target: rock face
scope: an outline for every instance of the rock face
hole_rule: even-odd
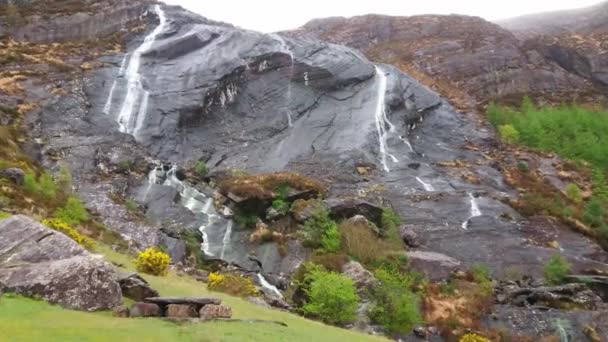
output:
[[[336,44],[343,44],[360,49],[372,60],[392,64],[413,75],[426,84],[448,97],[461,108],[473,108],[477,101],[484,102],[492,99],[519,100],[518,94],[527,94],[551,101],[566,98],[598,99],[606,101],[602,88],[595,85],[593,79],[561,68],[561,64],[546,54],[545,44],[528,44],[504,28],[479,18],[458,15],[442,16],[429,15],[408,17],[394,17],[374,15],[368,15],[350,18],[332,18],[313,20],[293,33],[299,36],[311,35]],[[592,56],[600,57],[600,50],[596,49]],[[585,97],[590,91],[593,95]],[[581,25],[586,21],[580,20]]]
[[[9,36],[16,40],[28,41],[36,43],[42,43],[61,42],[71,40],[86,40],[95,39],[113,34],[138,22],[141,15],[149,2],[144,0],[134,1],[118,0],[92,1],[88,0],[76,2],[46,2],[42,7],[33,0],[31,4],[27,3],[19,5],[13,18],[9,18],[0,24],[0,36]],[[27,16],[26,25],[19,25],[23,16]],[[49,18],[50,13],[61,15]],[[10,25],[10,21],[15,21],[17,25]]]
[[[360,293],[364,292],[378,283],[378,282],[370,271],[366,270],[361,264],[355,261],[350,261],[343,266],[342,271],[343,274],[354,281],[356,286]]]
[[[4,178],[8,179],[12,181],[18,185],[22,185],[25,177],[25,175],[24,171],[18,168],[10,168],[0,171],[0,178]]]
[[[135,272],[130,274],[122,274],[118,280],[120,285],[123,296],[137,301],[144,301],[144,299],[154,297],[158,297],[158,292],[150,287],[147,281],[137,274]]]
[[[24,216],[18,214],[0,222],[0,283],[4,283],[6,291],[38,298],[71,309],[93,311],[113,308],[121,303],[122,299],[114,268],[98,256],[91,254],[65,235],[47,228]]]
[[[576,309],[595,310],[602,303],[602,299],[592,291],[584,284],[574,283],[560,286],[550,287],[520,287],[514,284],[498,287],[497,301],[501,304],[509,304],[519,306],[530,306],[534,305],[560,309]]]

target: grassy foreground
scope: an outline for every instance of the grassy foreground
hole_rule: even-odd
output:
[[[379,341],[384,339],[377,337],[359,334],[302,318],[292,314],[260,307],[238,298],[208,291],[205,285],[186,277],[180,277],[173,272],[165,277],[144,276],[162,296],[212,296],[221,298],[225,304],[232,306],[234,318],[245,319],[278,320],[287,323],[288,327],[265,323],[220,322],[178,325],[155,319],[135,319],[113,318],[109,312],[89,313],[67,310],[43,302],[12,295],[5,295],[0,298],[0,341],[164,341],[326,341]],[[133,270],[133,264],[129,258],[103,247],[99,247],[99,252],[105,255],[107,260],[125,265],[125,269]]]

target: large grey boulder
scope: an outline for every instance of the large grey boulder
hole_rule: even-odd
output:
[[[30,297],[35,297],[71,309],[91,311],[109,309],[119,305],[122,301],[120,286],[116,280],[116,270],[99,256],[90,253],[62,233],[49,229],[25,216],[17,215],[0,222],[0,283],[4,283],[6,292],[11,292]]]

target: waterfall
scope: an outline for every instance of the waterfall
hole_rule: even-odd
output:
[[[482,216],[482,213],[478,205],[477,198],[471,193],[468,194],[468,195],[470,199],[470,203],[471,207],[470,211],[470,215],[465,222],[463,222],[462,227],[464,230],[468,229],[468,226],[469,222],[472,218]]]
[[[386,172],[390,172],[387,162],[387,156],[390,157],[393,162],[398,162],[397,158],[387,151],[387,133],[390,132],[395,132],[395,127],[388,119],[385,106],[385,99],[388,81],[385,74],[380,67],[376,66],[375,69],[379,84],[377,91],[377,103],[375,113],[375,121],[379,142],[379,148],[382,166]],[[387,126],[389,131],[387,132]]]
[[[284,101],[287,111],[286,113],[288,121],[288,126],[292,128],[293,124],[291,110],[288,105],[291,103],[292,91],[292,81],[294,73],[294,57],[293,53],[285,41],[280,35],[274,33],[269,35],[278,41],[281,47],[281,51],[289,55],[290,59],[290,70],[289,79],[285,101]]]
[[[230,246],[232,233],[233,222],[222,218],[216,211],[213,205],[213,198],[207,196],[177,178],[177,166],[173,165],[169,171],[164,172],[162,166],[157,167],[151,171],[148,177],[149,186],[144,197],[146,197],[149,191],[151,184],[158,184],[162,181],[163,185],[171,187],[175,189],[179,192],[181,199],[181,205],[186,208],[194,214],[203,216],[203,221],[199,227],[203,240],[201,247],[205,255],[214,257],[219,250],[223,260],[226,252]],[[216,232],[220,234],[224,232],[221,244],[210,240],[209,235],[210,231]],[[164,182],[162,179],[158,174],[163,174]]]
[[[269,283],[265,277],[260,273],[257,274],[258,280],[259,280],[262,287],[270,291],[278,296],[282,299],[283,298],[282,294],[278,289],[277,287]]]
[[[423,186],[424,190],[429,192],[434,191],[435,191],[434,187],[429,183],[424,182],[423,180],[418,177],[416,177],[416,180]]]
[[[402,142],[408,146],[410,152],[414,152],[413,148],[409,140],[404,136],[400,136],[399,138]]]
[[[144,116],[147,111],[148,99],[149,94],[143,89],[142,76],[139,71],[141,64],[141,56],[152,47],[157,37],[165,28],[167,20],[164,13],[159,5],[155,5],[154,9],[160,20],[160,24],[146,37],[143,42],[133,53],[126,69],[125,74],[127,81],[127,92],[119,113],[117,120],[120,126],[120,131],[126,133],[135,135],[137,131],[137,127],[141,128],[143,124],[143,120],[138,117]],[[140,109],[136,112],[136,117],[132,117],[138,104]]]
[[[114,94],[117,84],[117,79],[124,76],[125,69],[127,58],[128,60],[128,54],[125,54],[121,63],[121,64],[117,78],[113,81],[109,94],[103,109],[103,113],[107,115],[110,114],[113,98]]]

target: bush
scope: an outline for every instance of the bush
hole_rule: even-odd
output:
[[[47,219],[42,221],[44,225],[52,229],[63,233],[69,237],[77,243],[85,248],[90,250],[95,247],[94,241],[82,235],[68,224],[60,219]]]
[[[252,296],[258,296],[259,293],[251,279],[233,275],[226,274],[226,275],[215,273],[210,273],[208,280],[208,290],[217,291],[244,298]]]
[[[371,291],[372,297],[376,304],[370,313],[370,317],[374,323],[382,325],[390,334],[404,334],[410,332],[415,325],[423,322],[419,308],[420,299],[411,289],[415,282],[416,277],[409,275],[396,273],[393,269],[380,268],[376,273],[376,278],[380,281],[381,285],[374,287]]]
[[[529,165],[524,161],[518,161],[517,163],[517,167],[520,172],[524,172],[525,173],[529,172]]]
[[[544,277],[546,282],[551,285],[558,285],[562,283],[565,277],[571,270],[571,265],[564,259],[559,255],[554,255],[544,267]]]
[[[57,180],[57,184],[60,190],[65,194],[70,194],[72,191],[73,181],[71,173],[67,165],[63,164],[60,167],[60,168]]]
[[[70,225],[75,225],[83,223],[89,221],[89,217],[88,213],[81,200],[72,196],[68,198],[65,206],[57,210],[55,214],[56,218]]]
[[[276,211],[282,215],[286,215],[289,212],[290,208],[290,204],[284,200],[280,198],[277,198],[272,202],[272,206]]]
[[[583,216],[583,220],[588,224],[593,227],[602,227],[605,223],[605,210],[600,200],[594,197],[588,204],[585,211]]]
[[[234,220],[239,226],[250,229],[255,228],[258,221],[258,219],[257,215],[240,211],[237,211],[234,216]]]
[[[317,265],[323,266],[326,270],[341,273],[344,265],[349,262],[348,256],[342,253],[323,253],[315,252],[311,258],[311,262]]]
[[[468,333],[460,338],[459,341],[460,342],[491,342],[490,340],[480,335],[473,333]]]
[[[352,222],[347,220],[342,222],[340,226],[340,230],[342,237],[342,245],[344,252],[365,265],[369,265],[383,256],[391,249],[387,242],[378,237],[376,233],[363,221]]]
[[[505,125],[502,125],[498,128],[501,139],[507,143],[510,144],[516,143],[519,139],[519,132],[515,129],[513,125],[509,124]]]
[[[208,168],[205,162],[199,160],[199,161],[196,162],[194,169],[195,173],[200,177],[205,177],[208,173]]]
[[[330,235],[335,235],[335,231],[338,230],[336,222],[329,217],[329,213],[325,208],[318,206],[314,211],[311,217],[307,220],[305,222],[302,228],[304,235],[304,242],[305,246],[313,248],[318,248],[323,246],[323,240],[326,239],[328,243],[332,244],[331,237],[328,237],[327,233],[330,232]]]
[[[134,200],[130,199],[129,199],[125,201],[125,208],[130,212],[139,212],[139,205]]]
[[[25,174],[23,187],[26,191],[32,194],[38,195],[39,194],[43,197],[47,199],[51,199],[55,197],[57,192],[57,187],[51,175],[45,172],[37,180],[34,173],[30,171]]]
[[[170,256],[157,248],[151,247],[144,251],[139,253],[135,261],[137,271],[158,276],[163,276],[167,274],[171,260]]]
[[[11,217],[11,214],[1,211],[0,212],[0,221],[1,221],[10,217]]]
[[[493,285],[491,279],[491,273],[487,266],[479,264],[477,264],[470,269],[470,273],[473,281],[479,285],[479,293],[482,297],[486,297],[492,295],[493,289]]]
[[[382,237],[391,239],[395,239],[399,240],[399,236],[398,227],[401,223],[401,219],[395,211],[389,208],[384,208],[382,212],[381,221],[380,233]]]
[[[329,324],[344,324],[356,320],[356,313],[359,303],[359,297],[353,280],[338,273],[328,272],[318,270],[314,270],[306,276],[310,284],[310,288],[306,290],[309,300],[302,308],[304,314],[316,317]]]
[[[582,194],[581,190],[580,189],[577,185],[573,183],[569,183],[566,187],[566,193],[567,197],[575,203],[579,204],[583,201]]]
[[[323,250],[329,253],[333,253],[338,252],[341,248],[341,237],[340,232],[336,224],[334,226],[327,230],[324,234],[321,240],[321,245]]]

